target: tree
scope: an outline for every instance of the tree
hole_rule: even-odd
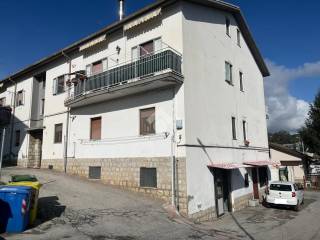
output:
[[[269,134],[269,141],[274,143],[283,144],[293,144],[299,141],[299,140],[296,135],[293,135],[286,131],[278,131],[280,132],[270,133]]]
[[[308,150],[309,151],[315,153],[320,154],[320,90],[319,90],[315,98],[314,103],[310,104],[310,108],[308,113],[308,117],[305,122],[305,126],[299,131],[302,139],[304,143]]]

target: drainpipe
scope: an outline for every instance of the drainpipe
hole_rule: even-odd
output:
[[[171,146],[171,153],[172,171],[172,177],[171,182],[172,180],[171,189],[172,187],[172,192],[171,197],[172,195],[172,199],[171,203],[173,207],[176,207],[175,194],[176,196],[175,189],[175,175],[176,171],[175,156],[175,88],[173,88],[172,107],[172,113],[173,123],[172,127]]]
[[[13,106],[11,118],[10,134],[9,157],[10,163],[12,159],[13,136],[14,121],[15,117],[16,101],[16,97],[17,85],[16,81],[14,81],[10,78],[9,77],[9,81],[11,81],[14,85],[13,103]]]
[[[65,144],[64,153],[64,171],[66,174],[67,170],[67,161],[68,155],[67,157],[68,151],[68,145],[69,127],[69,123],[70,111],[70,107],[67,107],[67,111],[66,128]],[[69,79],[68,79],[70,82],[71,74],[71,59],[66,53],[62,51],[62,55],[67,59],[69,66],[69,75],[68,73]]]

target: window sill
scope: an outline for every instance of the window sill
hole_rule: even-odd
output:
[[[139,186],[139,188],[144,189],[148,189],[159,190],[159,188],[155,187],[147,187]]]

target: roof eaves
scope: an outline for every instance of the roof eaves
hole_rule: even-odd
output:
[[[269,145],[270,148],[287,154],[297,157],[302,158],[311,158],[307,155],[302,153],[295,150],[290,149],[282,145],[275,143],[270,142]]]

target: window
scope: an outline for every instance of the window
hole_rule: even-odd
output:
[[[41,99],[41,108],[40,115],[43,116],[44,114],[45,100],[46,99]]]
[[[55,124],[54,131],[54,143],[62,143],[62,134],[63,124]]]
[[[89,166],[89,179],[101,179],[101,166]]]
[[[53,95],[56,95],[64,92],[65,90],[65,83],[68,76],[67,75],[63,75],[58,77],[53,80]]]
[[[103,68],[102,61],[99,61],[92,64],[92,75],[95,75],[103,72]]]
[[[266,186],[268,184],[268,180],[267,167],[261,167],[259,168],[258,169],[259,173],[259,177],[260,187]]]
[[[240,91],[244,92],[242,91],[244,91],[243,86],[243,74],[240,70],[239,75],[239,77]]]
[[[291,185],[281,184],[270,184],[270,190],[277,191],[290,191],[291,193],[292,189]]]
[[[108,59],[106,58],[101,60],[100,60],[86,66],[86,74],[87,76],[91,76],[102,73],[103,72],[108,70]]]
[[[246,121],[244,120],[242,121],[243,133],[243,138],[245,142],[247,140],[246,127]]]
[[[233,140],[236,140],[236,118],[234,117],[232,117],[232,136]]]
[[[93,140],[100,140],[101,138],[101,117],[96,117],[98,118],[93,118],[91,119],[90,134],[90,139]]]
[[[230,19],[228,18],[226,18],[226,33],[229,37],[230,35]]]
[[[245,173],[244,178],[244,183],[245,187],[249,187],[249,177],[248,173]]]
[[[140,45],[140,57],[142,57],[154,52],[154,45],[153,41],[148,41],[150,42],[147,42],[143,44]]]
[[[140,170],[140,187],[148,187],[157,188],[157,173],[156,168],[149,168],[141,167]]]
[[[230,63],[226,61],[225,64],[225,80],[230,84],[232,84],[232,65]]]
[[[140,57],[146,56],[153,53],[158,51],[162,49],[162,42],[161,38],[157,38],[142,44],[141,44],[138,46],[132,48],[131,55],[132,59],[136,59]]]
[[[0,98],[0,106],[5,106],[6,104],[6,98],[4,97],[2,98]]]
[[[16,130],[15,133],[15,145],[16,147],[20,146],[21,131],[20,130]]]
[[[20,106],[23,105],[23,99],[24,101],[23,96],[23,90],[19,91],[18,91],[16,95],[16,106]]]
[[[237,42],[238,46],[241,46],[241,36],[240,31],[241,30],[237,29]]]
[[[155,133],[155,108],[153,107],[154,108],[142,109],[140,111],[140,135],[156,134]]]

